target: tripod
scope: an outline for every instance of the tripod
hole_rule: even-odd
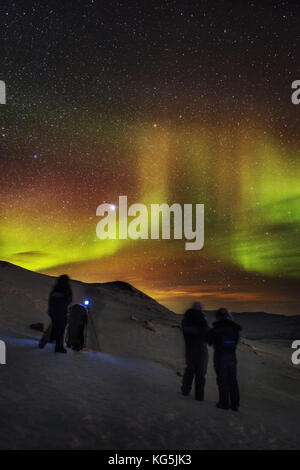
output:
[[[92,317],[90,308],[86,308],[88,309],[88,315],[91,322],[92,327],[96,340],[97,346],[99,351],[101,351],[100,344],[98,338],[98,337],[95,326],[93,321],[93,317]]]

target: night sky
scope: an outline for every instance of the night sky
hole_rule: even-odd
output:
[[[200,300],[207,309],[225,306],[235,311],[261,310],[278,313],[299,314],[300,286],[300,150],[299,143],[300,107],[291,103],[291,83],[300,78],[299,56],[300,3],[295,1],[117,1],[1,1],[4,18],[2,22],[0,79],[6,81],[7,105],[1,105],[0,168],[0,257],[22,267],[53,275],[68,273],[72,278],[90,282],[118,280],[128,281],[178,313],[193,300]],[[185,251],[183,240],[100,241],[96,235],[96,207],[103,202],[117,203],[119,195],[127,195],[130,203],[203,203],[205,207],[205,245],[201,251]]]

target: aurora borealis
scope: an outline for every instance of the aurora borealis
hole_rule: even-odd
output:
[[[243,2],[243,8],[231,2],[179,2],[175,1],[143,2],[102,2],[84,0],[69,8],[61,2],[5,2],[4,54],[0,78],[7,83],[7,104],[1,107],[1,195],[0,258],[26,268],[55,275],[65,272],[74,278],[89,282],[120,280],[128,281],[177,312],[197,297],[208,308],[225,306],[236,311],[257,310],[293,314],[299,313],[300,243],[300,187],[299,108],[291,103],[291,82],[300,77],[297,59],[299,55],[299,5],[288,2]],[[182,240],[99,240],[96,235],[96,207],[103,202],[115,204],[120,195],[127,195],[130,203],[205,204],[205,245],[200,252],[186,252]]]

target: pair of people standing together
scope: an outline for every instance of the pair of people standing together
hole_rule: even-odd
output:
[[[237,379],[237,371],[236,348],[239,341],[239,333],[242,328],[230,318],[228,311],[224,308],[219,309],[216,313],[216,321],[211,329],[209,328],[200,303],[196,301],[191,308],[185,312],[182,327],[185,341],[186,363],[186,367],[183,378],[181,390],[183,395],[189,395],[195,378],[195,399],[203,402],[204,398],[205,379],[208,363],[208,351],[207,344],[214,346],[214,366],[217,378],[217,383],[219,391],[219,400],[216,405],[219,409],[230,409],[237,411],[240,404],[239,389]]]
[[[57,280],[49,296],[48,313],[51,319],[51,324],[44,334],[39,343],[39,347],[43,348],[47,342],[51,342],[55,341],[55,353],[64,353],[68,352],[64,345],[65,329],[68,324],[66,345],[74,350],[81,350],[84,346],[84,333],[87,322],[87,311],[84,306],[77,304],[73,305],[69,310],[69,306],[72,301],[72,292],[68,275],[61,275]]]

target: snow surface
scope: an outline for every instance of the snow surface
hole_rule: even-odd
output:
[[[181,374],[184,366],[182,337],[178,325],[181,319],[138,292],[101,285],[88,285],[74,281],[75,301],[88,295],[93,299],[93,318],[102,351],[69,352],[65,355],[54,353],[54,346],[50,344],[40,351],[37,346],[40,334],[28,328],[28,324],[40,321],[48,322],[46,313],[47,297],[54,279],[8,265],[0,265],[0,337],[7,344],[7,364],[0,366],[0,383],[1,430],[0,449],[171,449],[299,449],[300,369],[290,363],[290,342],[286,340],[243,340],[238,350],[241,408],[239,412],[219,410],[215,406],[217,395],[211,350],[206,390],[206,399],[203,403],[195,401],[192,396],[184,397],[180,394]],[[90,322],[88,349],[98,349]],[[155,329],[149,329],[149,320]]]

